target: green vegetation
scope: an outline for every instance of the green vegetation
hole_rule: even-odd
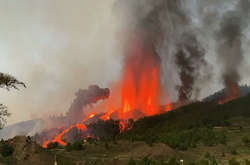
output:
[[[146,117],[135,122],[133,129],[123,133],[120,138],[129,140],[134,141],[144,141],[149,144],[160,142],[167,144],[173,148],[181,150],[186,150],[190,148],[195,148],[197,145],[202,144],[205,146],[215,146],[219,144],[227,145],[227,133],[224,131],[228,129],[226,128],[235,127],[232,125],[231,118],[242,117],[246,118],[250,118],[250,94],[249,96],[238,99],[223,105],[218,105],[213,103],[205,102],[199,102],[191,104],[165,114],[155,116],[151,117]],[[248,143],[248,138],[244,137],[244,143]],[[239,130],[242,130],[242,127],[239,127]]]
[[[8,142],[1,140],[0,145],[0,152],[3,157],[7,157],[12,155],[14,151],[14,149],[10,144],[9,146]]]
[[[47,147],[48,150],[53,149],[54,149],[58,148],[59,144],[56,142],[52,142],[48,144]]]

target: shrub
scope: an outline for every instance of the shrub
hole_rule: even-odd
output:
[[[237,155],[239,153],[235,150],[237,149],[231,149],[231,154],[233,155]]]
[[[249,138],[246,136],[245,135],[242,139],[242,141],[244,144],[248,144],[249,142]]]
[[[170,159],[167,164],[168,165],[180,165],[179,161],[176,161],[178,160],[174,157],[170,158]]]
[[[136,161],[132,158],[131,157],[128,163],[128,165],[136,165]]]
[[[48,144],[47,147],[48,150],[57,148],[59,146],[58,142],[52,142]]]
[[[229,160],[229,165],[242,165],[234,158],[233,158]]]
[[[65,150],[69,152],[73,150],[72,147],[71,143],[67,143],[66,147],[65,145]]]
[[[245,165],[250,165],[250,161],[249,160],[245,160]]]
[[[83,150],[84,149],[83,146],[83,142],[79,141],[75,142],[72,144],[72,150]]]
[[[152,161],[147,155],[146,157],[144,157],[142,161],[143,165],[151,165]]]
[[[10,145],[8,143],[4,143],[3,145],[2,143],[0,150],[1,154],[3,157],[7,157],[12,155],[14,151],[14,148]]]

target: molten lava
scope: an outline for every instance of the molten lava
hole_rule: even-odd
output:
[[[159,111],[159,97],[160,91],[159,68],[160,67],[159,62],[159,58],[154,51],[153,46],[149,43],[144,42],[139,36],[132,38],[132,39],[128,46],[128,54],[124,66],[124,71],[122,80],[121,97],[121,108],[119,111],[119,115],[120,119],[125,119],[132,118],[136,120],[135,111],[139,111],[145,116],[149,116],[157,114]]]
[[[83,132],[87,131],[87,127],[83,124],[81,123],[77,123],[77,124],[69,126],[69,127],[65,129],[57,135],[56,135],[52,141],[45,141],[42,146],[44,147],[42,148],[47,148],[47,145],[52,142],[54,143],[56,142],[61,145],[65,146],[68,144],[62,140],[62,137],[69,132],[72,128],[76,127],[80,133],[81,131]],[[85,122],[90,119],[96,116],[96,113],[91,113],[81,122]]]

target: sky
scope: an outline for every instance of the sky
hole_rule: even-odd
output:
[[[0,89],[0,102],[6,105],[12,114],[7,121],[9,125],[20,121],[43,117],[49,115],[63,113],[67,111],[74,98],[74,93],[80,88],[86,88],[92,84],[97,84],[103,87],[107,87],[109,83],[118,79],[121,70],[122,62],[121,48],[122,44],[119,38],[122,21],[114,13],[114,4],[115,0],[75,0],[71,1],[67,0],[0,0],[0,72],[11,74],[21,81],[25,82],[27,86],[26,89],[6,91],[5,89]],[[222,84],[216,74],[219,70],[216,63],[216,59],[212,57],[215,52],[210,50],[211,58],[208,55],[208,61],[213,64],[214,72],[214,77],[212,82],[202,92],[201,96],[204,97],[221,88]],[[250,83],[249,66],[250,57],[245,53],[245,61],[241,68],[242,76],[242,84]],[[246,30],[246,43],[249,43],[250,30]],[[245,46],[245,52],[248,52],[249,47]]]

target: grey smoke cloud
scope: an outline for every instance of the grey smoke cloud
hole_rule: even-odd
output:
[[[77,0],[73,2],[65,0],[58,0],[52,1],[48,0],[22,1],[15,0],[11,1],[0,0],[0,18],[2,26],[0,28],[0,68],[1,72],[11,74],[21,81],[26,82],[27,88],[19,91],[9,91],[1,90],[0,101],[7,106],[12,115],[8,120],[8,124],[19,121],[66,112],[69,108],[74,98],[74,93],[80,88],[86,88],[91,84],[97,84],[103,87],[107,87],[109,82],[115,80],[119,77],[121,58],[119,48],[120,44],[116,34],[119,24],[113,13],[113,0],[102,1],[96,0],[92,1],[84,0]]]

